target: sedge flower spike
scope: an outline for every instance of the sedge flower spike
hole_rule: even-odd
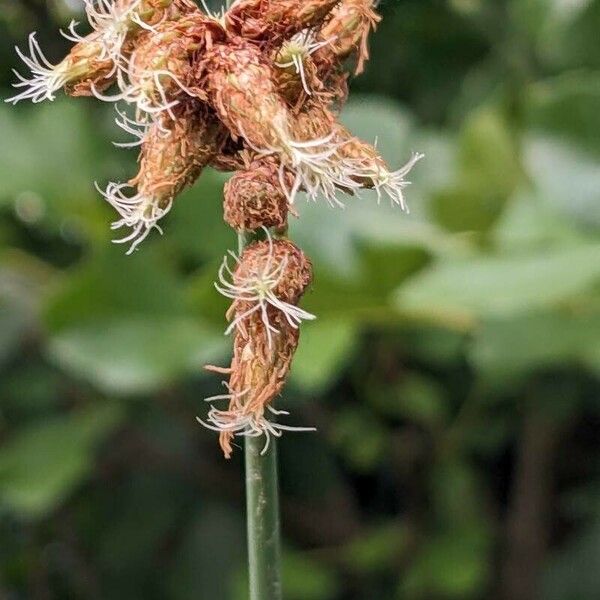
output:
[[[298,428],[277,423],[275,417],[288,414],[272,408],[272,403],[284,386],[299,339],[299,324],[304,319],[314,319],[313,315],[299,308],[297,304],[312,280],[312,265],[301,250],[288,240],[272,239],[269,234],[266,241],[255,243],[248,247],[240,257],[235,257],[237,265],[233,273],[225,262],[221,269],[219,290],[234,301],[228,313],[231,322],[230,329],[234,334],[234,355],[230,368],[206,367],[210,370],[230,375],[226,394],[208,398],[209,402],[229,400],[228,409],[210,408],[206,422],[199,419],[205,426],[220,433],[220,444],[226,457],[230,458],[232,451],[232,439],[236,436],[266,436],[264,451],[268,449],[271,436],[280,437],[283,431],[313,431],[313,428]],[[229,282],[225,272],[232,278]]]
[[[360,140],[340,124],[338,116],[348,96],[349,64],[355,63],[355,75],[363,70],[369,57],[369,38],[381,19],[375,10],[377,0],[236,0],[220,11],[209,11],[206,0],[82,0],[88,27],[72,22],[63,34],[73,45],[65,57],[55,61],[46,56],[33,32],[26,47],[16,49],[28,72],[16,70],[15,94],[7,103],[54,101],[62,90],[69,96],[94,96],[101,101],[121,103],[114,123],[132,138],[115,145],[139,150],[138,172],[126,183],[110,183],[98,191],[118,214],[111,228],[119,233],[115,242],[125,244],[131,254],[155,230],[162,232],[163,223],[182,191],[193,184],[207,166],[234,173],[224,188],[223,216],[230,228],[245,236],[257,231],[264,241],[255,241],[238,255],[230,253],[220,266],[216,287],[230,302],[227,332],[233,339],[233,358],[228,369],[210,369],[227,375],[226,393],[208,400],[215,403],[202,423],[218,432],[223,453],[230,457],[234,436],[266,436],[265,445],[291,427],[277,422],[285,413],[272,407],[286,380],[304,323],[316,317],[298,306],[312,279],[312,265],[303,252],[286,237],[289,215],[299,216],[294,204],[301,193],[312,201],[324,199],[331,207],[344,206],[343,196],[358,196],[363,189],[374,190],[379,201],[385,196],[404,210],[407,175],[422,156],[415,153],[401,169],[389,167],[374,146]]]

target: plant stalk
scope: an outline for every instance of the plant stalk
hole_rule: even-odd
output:
[[[245,443],[246,487],[249,571],[250,600],[282,600],[281,571],[281,553],[276,440],[272,438],[268,452],[262,457],[261,452],[264,446],[264,440],[256,437],[247,437]]]
[[[277,440],[273,435],[267,451],[261,456],[265,442],[262,437],[245,437],[246,496],[250,600],[282,600],[281,567],[281,543],[277,464]],[[248,234],[240,233],[238,237],[238,243],[240,254],[250,240]]]

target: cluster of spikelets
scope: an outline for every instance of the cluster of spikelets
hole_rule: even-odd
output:
[[[56,65],[48,61],[32,33],[27,53],[16,49],[31,73],[28,77],[16,72],[19,93],[8,102],[53,100],[60,89],[73,96],[94,96],[103,101],[121,102],[131,109],[118,111],[117,124],[134,137],[122,146],[140,146],[139,171],[128,183],[110,183],[101,193],[119,214],[112,229],[127,229],[117,242],[129,244],[129,253],[135,250],[171,209],[180,192],[195,181],[206,166],[234,172],[224,191],[224,220],[238,232],[259,231],[265,239],[252,243],[239,256],[232,253],[222,264],[216,289],[233,301],[227,315],[235,341],[231,368],[206,367],[228,376],[225,394],[207,400],[229,402],[225,410],[212,406],[204,425],[219,432],[222,450],[229,458],[234,436],[266,436],[265,450],[271,437],[291,428],[276,421],[283,413],[270,406],[284,384],[298,343],[300,322],[315,317],[297,306],[313,275],[310,260],[286,237],[288,216],[300,191],[313,201],[323,197],[332,207],[342,205],[341,197],[372,188],[404,209],[405,177],[420,156],[415,154],[403,168],[391,170],[373,146],[356,138],[336,120],[347,96],[348,58],[360,74],[368,57],[368,37],[381,18],[374,10],[375,0],[238,0],[217,15],[189,0],[83,0],[92,32],[81,36],[74,21],[63,35],[75,43],[68,55]]]

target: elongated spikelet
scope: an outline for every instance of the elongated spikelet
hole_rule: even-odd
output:
[[[375,29],[381,18],[374,9],[376,2],[372,0],[343,0],[334,8],[330,21],[325,24],[321,31],[321,35],[326,39],[332,40],[331,45],[323,51],[322,56],[328,51],[332,51],[341,61],[356,52],[357,58],[356,74],[362,73],[366,62],[369,58],[369,50],[368,39],[371,31]]]
[[[264,41],[276,45],[284,39],[288,39],[304,29],[316,26],[323,21],[340,0],[237,0],[228,11],[225,16],[227,29],[232,32],[248,39]]]
[[[62,61],[55,65],[48,60],[38,44],[35,33],[29,36],[28,55],[17,48],[17,53],[32,73],[28,79],[15,70],[13,70],[19,81],[12,85],[20,92],[6,101],[15,104],[21,100],[30,100],[36,103],[46,100],[54,100],[57,92],[65,86],[72,95],[84,95],[84,89],[95,83],[101,89],[106,89],[115,81],[117,70],[115,63],[104,55],[104,49],[95,32],[75,44],[69,53]]]
[[[232,441],[235,435],[266,436],[265,451],[268,446],[271,435],[280,436],[282,431],[296,429],[269,420],[269,414],[288,414],[273,410],[271,404],[284,386],[299,339],[298,325],[303,318],[315,318],[296,306],[312,279],[312,267],[309,260],[294,244],[286,240],[273,240],[269,237],[267,241],[256,243],[247,248],[238,260],[236,270],[231,272],[232,280],[222,291],[234,301],[228,314],[235,329],[233,361],[230,369],[206,368],[230,375],[227,394],[208,399],[207,401],[230,400],[227,410],[210,409],[205,426],[220,433],[220,444],[226,457],[230,457],[233,450]]]
[[[278,165],[273,158],[267,157],[250,162],[246,170],[239,170],[226,184],[224,190],[224,218],[228,225],[237,231],[254,230],[263,227],[283,228],[287,225],[288,201],[280,182]]]
[[[372,189],[376,190],[380,202],[383,195],[387,195],[391,202],[407,211],[403,190],[410,184],[405,178],[417,162],[422,159],[424,155],[414,152],[406,164],[395,170],[391,169],[378,151],[376,147],[354,136],[341,125],[337,125],[338,138],[341,142],[338,152],[339,158],[343,162],[345,170],[362,188]]]
[[[173,118],[162,118],[151,125],[143,141],[138,175],[126,184],[110,183],[103,195],[119,214],[120,218],[112,225],[112,229],[131,228],[131,232],[115,243],[130,243],[129,254],[146,238],[152,229],[162,232],[157,222],[169,212],[176,197],[185,187],[192,184],[224,143],[226,132],[208,108],[189,103],[178,108]],[[134,195],[128,196],[123,191],[128,188],[138,188]]]
[[[216,45],[207,57],[208,69],[207,86],[211,100],[220,118],[234,135],[244,138],[252,145],[258,148],[274,148],[280,145],[282,135],[288,135],[288,115],[285,104],[279,96],[272,80],[272,70],[259,48],[238,38],[235,44]]]

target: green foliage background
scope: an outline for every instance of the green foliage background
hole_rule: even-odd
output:
[[[314,260],[317,276],[303,306],[320,317],[305,326],[290,385],[278,405],[291,411],[296,425],[318,425],[318,434],[287,435],[280,445],[286,600],[592,600],[600,598],[600,393],[600,0],[386,0],[380,7],[386,18],[373,41],[369,72],[353,82],[352,99],[342,118],[358,135],[374,140],[392,165],[400,166],[414,149],[428,155],[413,172],[409,217],[368,196],[348,200],[345,211],[301,202],[290,232]],[[109,145],[119,137],[110,108],[93,101],[60,99],[51,104],[0,108],[0,599],[237,600],[245,599],[243,479],[240,451],[231,463],[221,458],[214,436],[197,425],[194,417],[207,409],[202,399],[219,392],[219,380],[202,372],[204,362],[227,362],[230,342],[222,336],[224,304],[211,285],[219,259],[236,241],[221,220],[222,175],[209,171],[176,205],[161,237],[154,234],[132,258],[110,243],[111,212],[94,191],[93,180],[128,179],[135,170],[134,155]],[[0,50],[5,97],[16,58],[11,46],[36,28],[53,59],[66,49],[54,31],[71,17],[79,2],[6,0],[0,3]]]

